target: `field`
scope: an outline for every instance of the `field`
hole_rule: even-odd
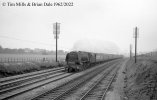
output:
[[[40,70],[48,68],[51,68],[59,66],[65,65],[65,55],[58,55],[58,61],[60,62],[56,62],[55,59],[56,56],[54,55],[28,55],[24,54],[26,55],[18,54],[19,55],[13,54],[0,54],[0,77],[12,76],[13,75],[21,74],[34,71]]]
[[[29,55],[25,54],[0,54],[0,63],[16,62],[26,62],[30,61],[28,62],[33,61],[41,61],[46,60],[52,62],[50,61],[55,61],[55,57],[57,56],[53,55],[43,55],[31,54],[33,55],[27,54]],[[65,59],[65,55],[58,55],[58,61],[64,61]]]

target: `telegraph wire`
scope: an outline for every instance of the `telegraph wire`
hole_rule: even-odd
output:
[[[51,44],[40,42],[28,40],[25,40],[13,37],[0,35],[0,38],[12,39],[13,40],[22,41],[31,43],[44,45],[51,46],[55,47],[56,45],[55,44]],[[60,47],[64,48],[68,48],[66,47],[64,47],[60,46]]]
[[[29,40],[25,40],[17,38],[5,36],[0,35],[0,38],[5,38],[15,40],[28,42],[37,44],[50,45],[48,46],[53,45],[55,44],[48,44],[46,43],[33,41]]]

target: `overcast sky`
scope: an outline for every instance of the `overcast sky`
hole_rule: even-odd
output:
[[[107,41],[111,42],[118,47],[121,51],[128,52],[129,50],[129,46],[131,43],[134,47],[133,29],[136,25],[139,29],[138,48],[139,52],[151,51],[157,48],[157,0],[32,0],[35,2],[41,3],[42,2],[74,2],[73,6],[65,7],[44,6],[40,7],[32,7],[2,6],[2,4],[8,2],[5,0],[0,0],[0,43],[3,47],[16,48],[42,48],[51,50],[55,50],[55,41],[53,33],[53,23],[57,22],[61,23],[60,26],[61,28],[59,36],[59,49],[70,50],[75,46],[73,45],[80,41],[85,40]],[[25,2],[33,2],[30,0],[19,0]],[[19,1],[17,0],[11,0],[13,4]]]

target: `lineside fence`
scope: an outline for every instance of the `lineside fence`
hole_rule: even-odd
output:
[[[37,62],[46,61],[45,58],[0,58],[0,63],[12,63],[15,62],[13,63],[22,62]],[[47,61],[52,61],[49,59],[47,59]]]
[[[0,63],[17,63],[30,62],[55,62],[55,57],[50,57],[52,58],[48,57],[0,57]],[[65,61],[65,58],[63,57],[58,57],[58,61]]]

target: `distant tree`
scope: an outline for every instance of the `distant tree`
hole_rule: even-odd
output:
[[[54,55],[57,53],[55,51],[51,50],[51,51],[43,49],[37,49],[39,48],[33,49],[35,50],[28,48],[26,48],[22,49],[24,48],[17,49],[3,48],[0,44],[0,53],[13,54],[37,54],[50,55]],[[63,55],[67,53],[66,51],[62,50],[58,50],[58,54],[61,55]]]
[[[16,49],[11,49],[11,53],[13,54],[17,54],[18,52],[18,50]]]
[[[18,53],[21,54],[25,53],[24,50],[25,49],[20,49],[22,48],[18,49]]]
[[[46,50],[42,50],[41,53],[43,55],[47,55],[48,54]]]
[[[8,48],[4,48],[4,51],[2,52],[7,53],[11,53],[11,50]]]
[[[63,50],[58,50],[58,54],[63,55],[65,54]]]
[[[3,53],[3,49],[1,45],[0,46],[0,53]]]

